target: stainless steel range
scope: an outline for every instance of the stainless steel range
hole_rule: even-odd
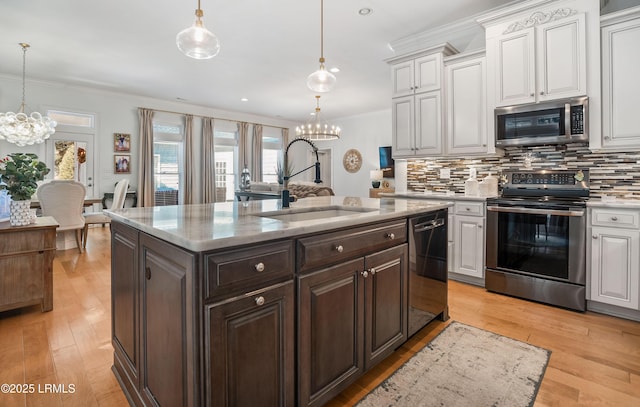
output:
[[[571,171],[542,170],[538,171],[514,171],[506,172],[507,181],[503,188],[501,197],[489,199],[487,205],[486,273],[485,286],[487,290],[581,311],[586,309],[585,287],[586,275],[586,201],[589,196],[589,170]]]

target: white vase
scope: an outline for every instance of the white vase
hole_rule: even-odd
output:
[[[31,224],[31,213],[30,208],[31,200],[21,200],[19,201],[11,201],[10,206],[10,226],[25,226]]]

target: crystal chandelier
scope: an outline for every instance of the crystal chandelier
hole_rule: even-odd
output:
[[[4,113],[0,113],[0,140],[5,140],[18,146],[23,146],[43,143],[47,139],[55,132],[55,127],[58,123],[46,116],[43,117],[40,113],[34,112],[29,115],[25,113],[25,81],[26,52],[30,45],[25,43],[19,43],[23,50],[22,90],[22,101],[18,113],[10,112]]]
[[[220,46],[218,38],[204,26],[202,20],[203,12],[200,7],[200,0],[198,0],[198,7],[195,12],[196,18],[193,26],[187,28],[178,33],[176,37],[177,48],[187,56],[196,59],[209,59],[214,57],[220,52]]]
[[[315,110],[314,119],[310,122],[304,125],[298,126],[296,128],[296,135],[303,138],[314,141],[333,140],[340,138],[341,130],[339,126],[331,125],[322,122],[321,117],[319,103],[320,95],[316,96],[317,106]]]
[[[325,69],[325,60],[323,54],[323,0],[321,0],[321,21],[320,40],[321,38],[320,56],[319,60],[320,64],[319,69],[308,76],[307,83],[308,88],[315,92],[319,92],[322,93],[330,91],[336,83],[336,77],[330,72]]]

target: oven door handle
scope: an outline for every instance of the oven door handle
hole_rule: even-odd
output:
[[[512,213],[534,214],[545,215],[561,216],[572,217],[580,217],[584,216],[584,210],[553,210],[537,209],[517,207],[508,207],[492,206],[488,206],[487,211],[495,212]]]
[[[421,223],[414,226],[414,232],[417,233],[435,229],[435,228],[440,227],[444,225],[444,219],[438,219],[438,220]]]

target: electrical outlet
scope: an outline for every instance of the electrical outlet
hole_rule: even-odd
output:
[[[450,169],[448,168],[444,168],[440,169],[440,179],[450,179]]]

